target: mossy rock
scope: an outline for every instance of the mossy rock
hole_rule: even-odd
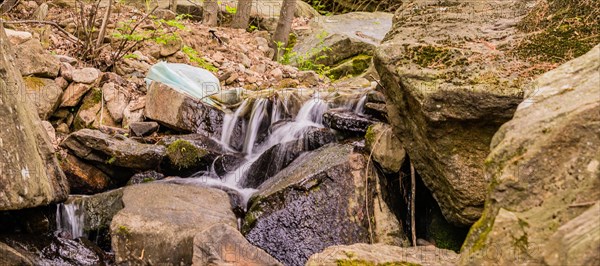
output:
[[[371,64],[372,55],[365,55],[361,54],[361,55],[356,56],[349,59],[345,60],[334,67],[325,74],[331,78],[336,80],[348,76],[357,76],[361,74],[368,69]]]
[[[193,167],[196,164],[205,156],[209,153],[205,150],[195,146],[191,143],[185,140],[180,140],[173,141],[167,148],[167,156],[171,163],[176,167],[180,169],[185,169]]]

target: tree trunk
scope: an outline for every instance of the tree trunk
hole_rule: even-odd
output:
[[[208,26],[217,26],[218,22],[218,15],[220,11],[219,6],[217,0],[207,0],[204,2],[203,11],[203,24],[207,25]]]
[[[238,0],[237,9],[237,11],[235,15],[232,23],[232,27],[234,28],[243,29],[247,29],[249,25],[250,18],[252,6],[252,0]]]
[[[273,41],[275,51],[274,60],[278,60],[279,56],[282,51],[278,51],[278,48],[287,46],[291,29],[291,26],[294,16],[296,4],[296,0],[284,0],[283,2],[277,27],[274,34]]]
[[[169,0],[169,8],[171,11],[176,13],[177,11],[177,0]]]

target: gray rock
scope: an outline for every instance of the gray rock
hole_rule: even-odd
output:
[[[147,171],[140,173],[138,173],[132,176],[128,183],[133,185],[136,184],[140,184],[154,181],[161,180],[165,178],[165,176],[161,173],[154,171],[150,170],[152,171]]]
[[[60,106],[61,108],[66,107],[73,107],[77,106],[83,97],[91,88],[91,86],[86,84],[76,83],[71,83],[64,92],[62,96],[62,100]]]
[[[200,101],[191,97],[178,92],[167,86],[157,82],[153,82],[148,90],[145,101],[145,116],[149,119],[154,120],[172,129],[197,133],[218,137],[222,129],[223,112]]]
[[[391,27],[393,14],[378,12],[374,13],[362,12],[355,12],[340,15],[317,17],[312,20],[310,24],[310,30],[302,33],[298,36],[298,42],[294,47],[294,52],[306,59],[314,60],[315,63],[329,66],[333,66],[344,60],[361,54],[370,55],[379,44]]]
[[[24,80],[28,97],[29,100],[33,102],[37,110],[40,119],[45,120],[49,118],[52,113],[56,110],[60,103],[63,90],[56,84],[54,80],[50,79],[41,78],[33,77],[25,77]]]
[[[354,153],[351,145],[330,144],[315,151],[302,155],[286,168],[259,186],[259,192],[253,199],[243,225],[243,231],[249,242],[263,249],[286,265],[302,265],[312,255],[331,245],[350,244],[369,241],[369,219],[366,214],[373,213],[372,199],[368,207],[364,205],[364,197],[372,198],[372,190],[365,190],[365,184],[373,182],[366,177],[366,159],[363,155]]]
[[[126,138],[122,138],[112,137],[96,130],[87,129],[83,129],[69,135],[61,144],[62,147],[67,148],[75,155],[80,158],[91,161],[117,166],[134,169],[147,170],[156,168],[165,155],[166,151],[164,147],[159,145],[142,144]]]
[[[193,265],[201,266],[206,265],[266,265],[264,266],[282,265],[278,261],[262,250],[250,244],[238,230],[226,224],[217,224],[196,235],[194,239]]]
[[[518,40],[515,27],[532,6],[520,0],[495,2],[467,2],[463,4],[449,6],[444,3],[424,0],[405,1],[395,16],[392,29],[375,53],[374,61],[387,97],[389,122],[404,145],[417,171],[439,204],[446,219],[457,226],[469,226],[480,217],[488,184],[481,163],[488,154],[492,136],[500,126],[511,118],[522,97],[524,79],[517,76],[512,68],[524,68],[528,63],[518,61],[501,49],[492,49],[488,47],[510,46]],[[489,41],[487,44],[468,40],[483,39]]]
[[[130,101],[130,97],[123,88],[116,84],[111,82],[105,83],[102,87],[103,97],[106,104],[106,107],[112,118],[117,122],[121,122],[123,119],[125,109]]]
[[[16,58],[16,64],[22,76],[34,76],[48,78],[55,78],[58,76],[60,68],[60,63],[43,48],[39,40],[35,39],[30,39],[14,47],[14,50]]]
[[[31,39],[32,39],[32,34],[28,32],[24,31],[17,31],[9,29],[5,29],[5,33],[6,33],[9,40],[12,45],[15,46],[19,45]]]
[[[13,52],[2,27],[0,27],[0,91],[3,91],[0,95],[0,186],[2,190],[0,194],[0,210],[14,210],[39,206],[61,201],[67,198],[69,190],[66,178],[60,169],[53,148],[34,107],[29,101],[25,101],[26,95],[24,84],[13,57]]]
[[[125,187],[123,201],[125,208],[114,216],[110,227],[112,239],[112,246],[117,264],[137,264],[188,265],[192,264],[194,237],[215,224],[223,224],[233,227],[237,225],[236,219],[231,209],[228,196],[225,192],[216,189],[183,185],[159,183],[150,183]]]
[[[98,69],[92,68],[83,68],[81,69],[76,69],[72,71],[72,81],[78,83],[89,84],[93,83],[99,78],[101,73]]]
[[[584,55],[536,78],[528,92],[529,97],[519,105],[513,119],[502,126],[494,136],[491,146],[492,151],[485,161],[486,176],[491,178],[485,210],[480,220],[473,225],[462,249],[461,264],[475,265],[544,263],[549,265],[597,263],[600,234],[597,221],[600,179],[600,115],[600,76],[598,76],[600,44]]]
[[[387,174],[398,173],[406,157],[406,152],[404,149],[402,144],[394,134],[390,125],[381,123],[377,123],[370,127],[365,136],[366,144],[367,147],[371,152],[374,161],[376,161],[383,169]]]
[[[434,246],[423,246],[406,248],[388,245],[378,244],[371,245],[367,244],[356,244],[347,246],[335,246],[329,247],[322,252],[311,256],[306,266],[326,266],[349,265],[402,265],[445,266],[456,265],[459,256],[453,251],[435,248]]]
[[[372,120],[363,116],[358,115],[352,112],[341,110],[331,110],[324,113],[323,118],[324,124],[330,128],[338,130],[349,133],[358,133],[363,134],[367,132],[368,127],[372,125],[375,121]]]
[[[131,135],[140,137],[145,136],[151,135],[153,133],[157,132],[159,129],[159,124],[155,122],[134,122],[129,124],[129,128],[131,133]]]

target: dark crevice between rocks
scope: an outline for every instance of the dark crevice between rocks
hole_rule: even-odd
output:
[[[416,172],[416,191],[415,212],[417,245],[427,245],[432,244],[439,248],[448,249],[459,252],[468,232],[468,227],[463,228],[455,226],[446,221],[442,214],[439,206],[431,192],[424,184],[418,172]],[[411,234],[410,211],[410,192],[411,188],[410,179],[410,159],[407,157],[399,173],[389,174],[382,174],[382,170],[378,170],[382,187],[382,197],[399,220],[402,221],[402,227],[406,236],[410,239]],[[377,169],[381,168],[375,163]]]

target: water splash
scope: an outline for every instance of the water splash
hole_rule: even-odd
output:
[[[244,100],[238,108],[233,114],[225,114],[223,121],[223,125],[221,137],[221,141],[222,145],[230,149],[232,149],[230,144],[231,140],[235,127],[239,120],[241,112],[246,109],[249,103],[249,100]]]
[[[85,211],[81,205],[82,203],[72,202],[70,203],[62,203],[57,205],[56,216],[56,222],[58,231],[67,232],[71,238],[74,239],[85,236],[84,231]]]

